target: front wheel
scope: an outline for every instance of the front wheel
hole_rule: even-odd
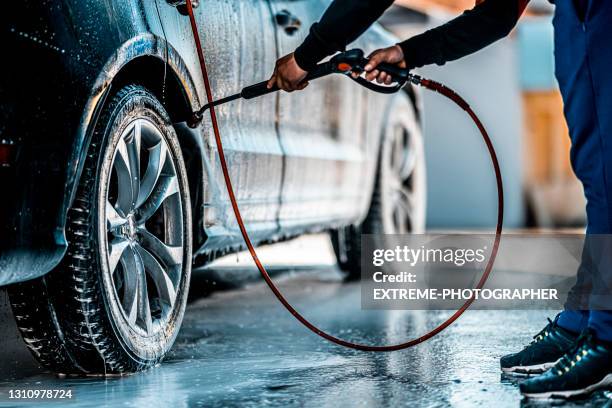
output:
[[[176,134],[163,107],[149,91],[139,86],[127,86],[119,91],[103,109],[88,152],[74,202],[67,220],[68,251],[59,268],[41,279],[12,286],[10,290],[11,302],[24,340],[41,363],[54,371],[65,373],[117,373],[141,370],[159,362],[169,350],[179,330],[185,310],[191,267],[191,211],[186,172]]]
[[[332,242],[340,269],[346,272],[351,280],[359,278],[361,266],[361,234],[393,234],[422,233],[425,229],[426,201],[426,179],[424,145],[421,131],[412,106],[406,97],[397,97],[390,108],[389,117],[381,140],[375,184],[369,210],[363,222],[359,225],[348,226],[332,232]],[[379,247],[384,248],[384,243],[381,239]]]

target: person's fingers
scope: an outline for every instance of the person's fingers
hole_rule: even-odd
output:
[[[306,82],[302,82],[297,86],[297,90],[303,90],[305,88],[309,85],[309,82],[305,81]]]
[[[376,79],[376,80],[379,84],[383,84],[385,81],[387,77],[387,74],[384,72],[380,72],[380,73]]]
[[[366,79],[369,81],[371,81],[375,79],[379,74],[380,73],[379,70],[375,69],[366,74]]]
[[[360,76],[360,73],[354,71],[352,72],[351,73],[352,78],[356,79],[357,78]]]
[[[291,83],[288,81],[283,79],[281,82],[282,84],[282,88],[280,88],[284,90],[287,92],[291,92],[295,90]]]
[[[267,88],[270,89],[276,84],[277,80],[277,73],[276,68],[267,83]]]
[[[285,87],[287,91],[293,91],[297,89],[298,82],[289,79],[285,79],[284,84]]]
[[[301,80],[297,80],[299,81],[289,81],[289,87],[293,90],[300,90]]]
[[[369,58],[369,61],[364,68],[366,72],[369,72],[374,70],[379,63],[383,61],[384,57],[384,53],[380,50],[378,50],[371,54]]]
[[[393,81],[393,77],[391,75],[387,75],[387,76],[384,82],[386,85],[390,85]]]

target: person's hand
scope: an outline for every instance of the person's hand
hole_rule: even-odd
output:
[[[396,45],[385,48],[376,50],[368,56],[369,62],[364,68],[366,72],[365,78],[369,81],[375,80],[380,84],[390,85],[393,81],[392,76],[376,68],[381,63],[385,63],[394,64],[401,68],[406,68],[407,66],[402,49],[399,45]],[[353,74],[354,78],[359,75]]]
[[[304,89],[309,83],[303,81],[307,74],[307,72],[300,68],[295,60],[293,53],[291,53],[277,60],[275,68],[273,73],[267,84],[267,88],[270,89],[275,85],[280,89],[290,92]]]

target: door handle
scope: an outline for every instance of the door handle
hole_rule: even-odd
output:
[[[299,18],[287,10],[284,9],[275,14],[275,18],[276,24],[284,30],[287,35],[292,35],[296,33],[300,28],[302,23]]]
[[[166,0],[167,3],[172,6],[176,8],[179,13],[186,16],[188,15],[186,0]],[[200,2],[199,0],[192,0],[192,8],[196,8],[199,6]]]

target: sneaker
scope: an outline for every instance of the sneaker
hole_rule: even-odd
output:
[[[549,370],[543,374],[520,384],[520,391],[526,398],[565,398],[585,396],[595,391],[612,387],[612,342],[604,342],[597,339],[591,330],[587,330],[580,337],[573,348],[566,354]]]
[[[529,345],[520,352],[504,356],[500,360],[501,369],[504,373],[521,375],[540,374],[552,367],[562,356],[570,350],[575,343],[578,336],[564,329],[557,325],[557,318],[553,321],[548,319],[549,323],[544,329],[535,336]]]

